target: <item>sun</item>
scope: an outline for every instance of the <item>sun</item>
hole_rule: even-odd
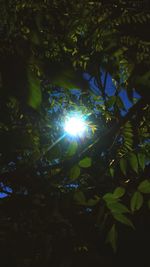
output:
[[[68,117],[65,122],[64,129],[66,132],[67,133],[72,136],[76,137],[77,136],[82,136],[84,132],[85,132],[87,127],[85,123],[83,118],[78,116],[71,116],[73,117]]]

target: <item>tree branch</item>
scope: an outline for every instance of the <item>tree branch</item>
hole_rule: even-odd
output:
[[[140,99],[135,105],[131,107],[129,111],[126,115],[126,116],[121,118],[120,120],[109,129],[101,135],[91,144],[86,148],[79,153],[77,153],[69,160],[62,162],[62,164],[64,167],[65,168],[72,165],[78,161],[85,155],[86,155],[92,151],[94,150],[99,151],[101,151],[104,147],[104,143],[108,140],[108,146],[104,148],[106,149],[108,149],[112,143],[118,132],[123,125],[125,125],[126,122],[132,119],[134,115],[137,116],[137,114],[142,112],[142,114],[144,110],[143,109],[145,106],[145,102],[142,100],[144,99]],[[110,143],[111,140],[111,144]],[[95,154],[95,151],[94,152]]]
[[[53,169],[57,168],[61,168],[60,172],[54,176],[57,181],[57,179],[59,180],[66,176],[66,174],[71,167],[86,155],[91,154],[97,155],[101,151],[109,149],[117,134],[121,127],[128,121],[133,119],[133,116],[137,116],[138,114],[142,114],[145,112],[144,108],[146,105],[142,98],[140,100],[133,106],[132,106],[126,116],[121,118],[120,121],[119,121],[101,135],[92,143],[87,147],[81,151],[76,153],[71,159],[68,159],[55,164],[56,165],[48,166],[42,168],[42,171],[49,171],[49,172]],[[5,178],[9,176],[11,174],[8,172],[4,174],[1,174],[1,178],[5,179]],[[34,167],[30,166],[30,168],[25,169],[28,173],[32,171],[36,172],[35,171]],[[104,145],[105,141],[110,141],[106,144],[105,148]],[[19,168],[18,170],[15,170],[15,172],[19,172]],[[15,174],[12,171],[11,175]],[[21,170],[23,172],[22,167]]]

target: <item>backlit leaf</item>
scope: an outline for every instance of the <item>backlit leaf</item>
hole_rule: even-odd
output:
[[[85,205],[86,203],[86,199],[84,193],[81,191],[77,191],[76,193],[75,191],[74,198],[74,199],[77,203],[81,205]]]
[[[76,152],[78,145],[76,141],[75,141],[71,143],[70,144],[67,151],[67,155],[68,157],[73,156]]]
[[[137,191],[133,194],[133,195],[131,199],[130,205],[131,209],[132,213],[133,212],[140,209],[143,203],[143,197],[141,193]]]
[[[127,166],[127,162],[125,158],[121,158],[120,161],[120,168],[123,174],[126,175]]]
[[[106,243],[110,243],[110,244],[112,247],[114,252],[116,252],[117,248],[117,233],[115,224],[114,223],[107,235],[106,239]]]
[[[71,168],[70,173],[70,179],[73,180],[77,179],[79,177],[80,173],[80,167],[77,165],[75,165]]]
[[[128,130],[125,131],[124,130],[123,135],[125,139],[128,138],[126,139],[131,138],[133,137],[133,135],[132,131],[128,131],[130,130],[126,131]]]
[[[118,202],[113,202],[111,203],[110,201],[108,204],[107,202],[107,206],[111,211],[113,213],[118,213],[116,214],[125,213],[129,213],[130,212],[128,208],[123,204]]]
[[[40,85],[40,81],[34,74],[31,70],[28,70],[28,79],[29,89],[28,102],[27,102],[29,106],[30,106],[35,109],[39,109],[40,105],[41,105],[42,97]]]
[[[91,166],[91,158],[90,157],[86,157],[79,162],[79,166],[83,168],[87,168]]]
[[[141,193],[147,194],[150,193],[150,181],[149,180],[145,180],[143,181],[139,184],[138,189]]]
[[[124,214],[120,213],[119,214],[117,213],[113,213],[113,215],[114,219],[115,219],[120,222],[124,224],[133,228],[134,229],[135,228],[131,220],[127,218]]]
[[[125,189],[122,187],[118,187],[114,190],[113,194],[115,198],[119,198],[123,196],[125,193]]]
[[[107,204],[109,203],[116,202],[117,201],[113,194],[111,193],[106,193],[103,197],[103,198]]]
[[[114,168],[110,167],[109,170],[111,177],[114,177]]]
[[[130,153],[129,156],[128,160],[129,160],[130,165],[133,171],[134,170],[137,174],[138,172],[138,162],[137,157],[134,153]]]
[[[141,153],[138,153],[138,158],[139,166],[140,166],[143,171],[145,167],[145,155]]]
[[[87,202],[87,206],[92,206],[90,207],[94,206],[99,202],[100,198],[97,196],[95,196],[95,197],[88,200]]]

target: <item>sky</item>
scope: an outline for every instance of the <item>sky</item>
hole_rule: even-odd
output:
[[[108,74],[107,77],[106,85],[106,89],[105,89],[108,96],[113,96],[115,93],[116,89],[114,84],[113,83],[112,78],[110,74]],[[119,95],[123,102],[126,109],[127,110],[132,106],[132,102],[128,98],[126,90],[123,88],[121,88]],[[90,86],[94,94],[99,95],[100,92],[98,88],[94,83],[94,79],[91,79],[90,84]],[[101,71],[101,77],[102,83],[104,83],[105,73],[104,71]],[[133,93],[133,97],[139,99],[140,97],[140,96],[135,90]],[[89,74],[85,73],[84,77],[87,79],[91,78],[90,77]],[[122,115],[124,115],[127,113],[122,112]]]

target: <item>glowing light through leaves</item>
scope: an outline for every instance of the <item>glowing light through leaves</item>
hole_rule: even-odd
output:
[[[86,131],[87,127],[85,123],[83,118],[78,116],[71,116],[73,117],[68,117],[65,122],[64,130],[70,135],[75,137],[80,136],[82,136],[85,131]]]

